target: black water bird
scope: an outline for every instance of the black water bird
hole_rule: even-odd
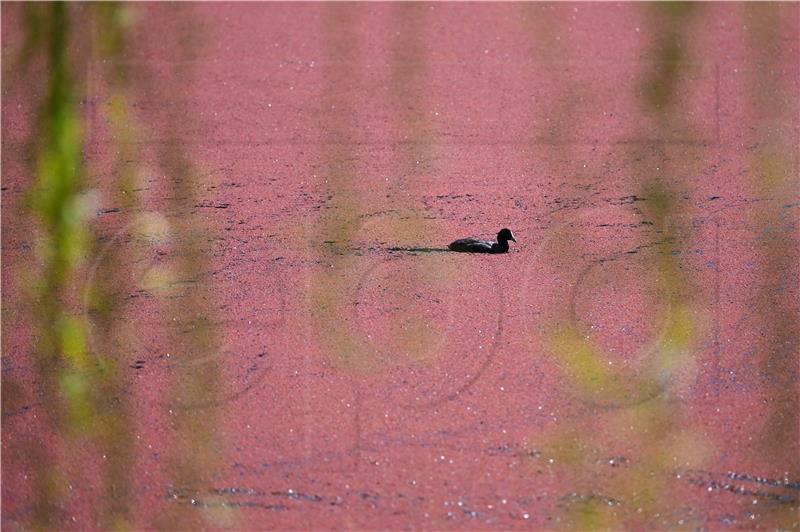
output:
[[[451,251],[475,253],[489,253],[493,254],[506,253],[509,251],[509,240],[517,242],[511,230],[504,228],[499,231],[497,238],[497,242],[487,241],[474,238],[465,238],[454,241],[448,246]]]

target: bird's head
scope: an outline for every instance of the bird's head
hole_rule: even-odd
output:
[[[501,242],[511,240],[517,242],[511,230],[507,228],[502,228],[499,232],[497,236],[498,242]]]

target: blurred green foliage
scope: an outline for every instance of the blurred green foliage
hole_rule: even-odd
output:
[[[24,68],[33,61],[43,60],[47,80],[47,92],[40,106],[38,125],[30,144],[35,157],[34,180],[27,197],[30,212],[39,230],[37,244],[39,271],[31,291],[38,340],[34,351],[45,409],[53,428],[60,431],[67,447],[82,447],[86,441],[96,442],[109,457],[107,503],[98,509],[97,520],[106,527],[127,527],[130,446],[121,442],[130,440],[129,416],[122,408],[124,383],[119,377],[120,354],[90,349],[88,338],[92,327],[79,305],[88,281],[83,277],[93,250],[93,235],[88,223],[94,212],[93,198],[86,190],[87,177],[83,151],[85,120],[77,106],[83,89],[70,72],[88,58],[71,54],[74,49],[72,20],[68,3],[23,4],[25,42],[17,67]],[[55,473],[69,469],[54,462],[49,450],[31,443],[31,464],[37,475],[36,503],[32,523],[33,528],[49,529],[57,526],[57,510],[64,502],[63,482]],[[106,24],[108,13],[120,11],[109,4],[96,4],[97,10],[89,13],[101,29],[100,34],[121,43],[123,29]],[[122,464],[123,474],[113,474],[114,464]]]
[[[676,152],[668,142],[674,131],[689,127],[684,101],[692,48],[689,36],[702,9],[700,4],[660,3],[641,6],[651,24],[649,58],[652,62],[642,77],[641,123],[652,123],[656,130],[654,141],[631,150],[642,184],[636,195],[645,199],[640,212],[660,239],[654,243],[650,263],[650,282],[662,296],[661,311],[650,318],[662,324],[632,370],[608,365],[609,355],[593,344],[589,332],[571,318],[552,326],[550,349],[567,379],[569,391],[585,405],[585,415],[576,421],[566,420],[527,442],[527,454],[539,469],[588,487],[589,492],[565,496],[566,508],[561,522],[567,529],[645,528],[671,523],[653,518],[672,514],[676,469],[701,468],[714,449],[701,429],[693,426],[680,401],[682,382],[691,382],[697,362],[694,353],[696,341],[702,335],[705,319],[692,288],[694,280],[682,267],[681,260],[671,251],[686,233],[684,225],[689,214],[677,191],[686,188],[677,171],[692,167],[690,154]],[[762,452],[785,468],[787,478],[797,478],[800,465],[796,451],[800,433],[796,387],[799,317],[786,287],[787,275],[797,269],[797,245],[783,200],[797,193],[797,176],[792,174],[791,165],[796,153],[787,116],[797,113],[797,98],[789,97],[780,74],[784,72],[776,39],[782,6],[762,3],[744,8],[744,28],[752,28],[749,108],[757,116],[752,127],[750,166],[753,196],[771,198],[775,203],[758,203],[755,226],[765,228],[758,256],[764,258],[759,270],[763,280],[752,307],[764,317],[758,355],[765,378],[762,392],[770,405],[760,443]],[[771,516],[766,522],[787,529],[797,525],[796,505],[759,505],[759,511]],[[703,523],[684,509],[673,522],[692,527]]]
[[[682,38],[699,6],[691,2],[655,2],[648,5],[648,14],[654,31],[651,46],[650,58],[654,65],[653,70],[642,81],[645,96],[644,101],[646,113],[655,113],[667,119],[678,111],[674,107],[679,84],[683,76],[682,69],[686,67],[687,55],[687,44]]]
[[[126,529],[133,525],[131,487],[135,456],[135,422],[129,399],[128,362],[133,331],[126,315],[125,296],[142,282],[128,265],[141,262],[141,248],[119,244],[126,239],[107,236],[94,223],[97,199],[103,194],[118,207],[119,232],[153,224],[136,216],[138,167],[137,134],[129,103],[133,94],[148,94],[147,75],[131,75],[124,55],[130,46],[128,35],[135,21],[135,6],[116,3],[71,4],[59,2],[19,4],[25,40],[11,72],[35,72],[46,77],[46,92],[39,104],[38,122],[29,142],[32,180],[25,201],[34,227],[38,263],[31,265],[29,293],[36,341],[33,351],[47,429],[56,437],[42,442],[28,441],[25,447],[35,486],[31,528],[51,530],[60,526],[60,513],[70,498],[65,488],[90,451],[103,455],[100,493],[91,509],[93,522],[103,529]],[[175,319],[172,348],[179,368],[170,393],[169,410],[176,412],[172,475],[175,483],[202,481],[213,468],[218,452],[215,415],[218,368],[217,336],[207,309],[208,293],[202,282],[188,288],[189,304],[165,302]],[[173,206],[177,214],[167,228],[180,238],[174,239],[174,270],[179,278],[196,279],[207,269],[203,232],[190,212],[196,188],[188,155],[173,147],[161,154],[161,162],[179,204]],[[104,183],[88,177],[95,162],[86,155],[88,109],[79,102],[96,101],[109,132],[91,139],[95,143],[107,143],[113,160],[113,176]],[[196,513],[197,508],[186,507],[168,517],[161,526],[175,527],[187,512]],[[73,72],[89,73],[86,79],[75,79]],[[61,446],[67,454],[55,452]]]
[[[761,233],[755,244],[760,261],[758,290],[750,303],[761,317],[758,347],[762,354],[759,365],[763,378],[760,390],[765,404],[771,405],[757,443],[759,451],[779,463],[787,478],[800,478],[800,454],[798,450],[800,439],[800,395],[797,388],[797,378],[800,373],[800,310],[796,296],[800,255],[800,242],[796,234],[798,223],[797,209],[787,204],[787,198],[796,198],[800,187],[800,178],[798,174],[797,119],[800,114],[800,101],[797,97],[795,84],[785,77],[786,70],[777,28],[797,13],[797,5],[774,3],[745,5],[744,24],[751,29],[747,44],[751,54],[750,67],[747,71],[746,90],[755,113],[749,132],[748,144],[752,147],[747,165],[752,194],[772,200],[759,204],[753,220]],[[795,505],[773,505],[762,510],[779,529],[797,529],[799,512]]]
[[[690,285],[670,247],[681,235],[680,227],[684,216],[676,199],[677,181],[669,174],[660,140],[669,137],[671,129],[681,122],[681,106],[677,95],[688,58],[685,35],[697,10],[693,4],[660,3],[641,6],[652,23],[651,67],[642,74],[642,122],[653,117],[657,131],[655,145],[635,146],[629,160],[640,161],[637,168],[643,183],[635,196],[645,198],[642,216],[652,223],[652,232],[660,237],[648,259],[654,293],[661,294],[660,310],[648,319],[660,325],[629,367],[609,364],[612,357],[594,344],[588,331],[570,317],[552,325],[549,348],[567,380],[567,389],[586,406],[588,420],[562,421],[558,427],[527,442],[528,453],[539,467],[543,464],[548,472],[586,486],[589,491],[567,496],[562,525],[568,529],[600,529],[650,526],[651,516],[661,514],[672,505],[670,485],[676,464],[700,466],[706,447],[695,433],[683,425],[681,411],[673,399],[682,374],[693,369],[692,350],[702,321],[691,299]],[[574,121],[557,117],[549,121],[566,127]],[[613,460],[614,456],[624,456],[626,468]],[[575,138],[574,132],[562,132],[561,138]],[[653,176],[652,168],[661,167],[660,177]],[[546,130],[543,138],[553,137],[554,133]],[[593,421],[604,426],[592,430]],[[579,101],[567,107],[580,108]]]
[[[426,10],[421,6],[403,3],[391,7],[393,25],[403,29],[392,53],[388,106],[401,136],[411,141],[402,143],[397,151],[396,167],[386,170],[388,177],[379,199],[358,186],[364,178],[353,161],[358,159],[353,151],[359,144],[362,133],[357,126],[358,103],[343,88],[359,82],[358,64],[353,60],[337,61],[339,57],[352,55],[360,43],[353,19],[357,12],[345,6],[333,4],[324,8],[324,48],[330,52],[325,78],[329,85],[324,92],[326,112],[320,130],[323,136],[344,142],[326,142],[327,151],[323,162],[328,199],[326,210],[317,221],[311,238],[324,268],[314,274],[307,291],[308,304],[318,341],[334,361],[347,369],[361,371],[373,369],[381,355],[381,346],[358,330],[352,302],[359,284],[379,270],[373,262],[363,260],[359,240],[377,240],[392,246],[420,247],[430,235],[439,233],[433,223],[423,217],[415,198],[416,182],[433,158],[423,84],[427,67],[424,43],[420,35],[425,24]],[[412,360],[425,360],[433,357],[439,348],[440,327],[426,316],[420,316],[404,286],[443,289],[454,277],[441,262],[432,257],[421,257],[394,273],[385,297],[396,302],[391,319],[393,349]]]

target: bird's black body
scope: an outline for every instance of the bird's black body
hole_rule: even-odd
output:
[[[474,253],[487,253],[494,254],[507,253],[509,250],[508,240],[516,241],[514,234],[508,229],[504,228],[497,234],[497,242],[488,241],[475,238],[465,238],[454,241],[448,246],[451,251]]]

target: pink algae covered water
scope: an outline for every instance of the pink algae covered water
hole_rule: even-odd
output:
[[[182,513],[192,526],[246,529],[797,528],[800,503],[800,422],[798,418],[798,115],[800,16],[796,3],[760,8],[738,4],[699,4],[686,16],[644,4],[212,4],[138,4],[134,45],[118,60],[147,76],[147,89],[132,97],[132,114],[141,127],[135,164],[143,201],[137,214],[169,213],[171,197],[155,159],[165,146],[185,152],[198,170],[193,218],[207,230],[208,266],[187,284],[203,285],[215,328],[219,392],[213,401],[196,404],[193,416],[214,416],[220,448],[197,481],[185,482],[171,470],[170,451],[184,435],[171,419],[170,391],[182,377],[166,327],[184,292],[158,292],[156,278],[173,253],[169,241],[116,237],[112,245],[133,247],[143,260],[131,266],[143,283],[127,288],[124,319],[136,332],[123,364],[135,430],[131,521],[136,528],[152,528],[165,513]],[[32,465],[22,442],[37,440],[63,464],[62,478],[70,481],[57,515],[60,528],[96,528],[105,457],[88,445],[75,455],[48,421],[30,351],[35,334],[24,316],[21,266],[34,257],[33,235],[14,220],[31,179],[13,156],[36,120],[25,83],[3,82],[3,378],[19,382],[20,407],[3,408],[2,526],[23,527],[35,512]],[[87,159],[102,202],[92,223],[102,235],[129,234],[108,192],[114,172],[100,101],[106,89],[96,70],[86,71]],[[505,256],[445,253],[448,242],[469,235],[492,238],[502,226],[512,228],[518,241]],[[3,59],[19,48],[18,10],[3,5]]]

